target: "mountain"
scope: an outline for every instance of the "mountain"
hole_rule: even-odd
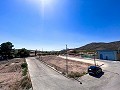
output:
[[[79,48],[74,49],[76,50],[91,50],[89,51],[93,50],[91,51],[98,50],[118,50],[119,47],[120,49],[120,41],[114,41],[116,42],[104,43],[102,42],[98,43],[94,42],[96,43],[91,43],[86,45]]]

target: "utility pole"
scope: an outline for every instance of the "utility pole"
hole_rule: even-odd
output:
[[[118,49],[118,55],[120,52],[120,46]]]
[[[42,60],[43,53],[43,49],[42,47],[41,58],[41,62]]]
[[[39,50],[39,60],[40,58],[40,48]]]
[[[68,64],[67,53],[67,44],[66,46],[66,72],[68,75]]]
[[[35,56],[37,56],[37,48],[35,51]]]
[[[95,51],[94,53],[94,61],[96,67],[96,65],[95,55]]]

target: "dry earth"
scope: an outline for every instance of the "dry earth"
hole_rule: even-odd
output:
[[[66,69],[66,59],[61,58],[56,56],[43,56],[42,59],[43,61],[52,66],[58,69],[59,71],[64,72]],[[88,66],[92,65],[88,63],[85,63],[77,61],[68,60],[68,69],[69,73],[72,72],[79,72],[80,73],[87,72],[87,70]],[[41,58],[40,59],[41,61]]]
[[[26,76],[23,77],[22,72],[21,64],[25,62],[25,60],[23,59],[11,59],[13,60],[4,61],[0,61],[0,90],[22,90],[22,89],[25,85],[24,86],[25,82],[30,82],[29,85],[31,83],[28,77]],[[22,81],[25,80],[27,81]]]

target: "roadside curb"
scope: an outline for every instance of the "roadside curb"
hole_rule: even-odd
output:
[[[32,85],[32,80],[31,80],[31,77],[29,72],[29,68],[27,73],[28,73],[28,76],[30,80]],[[32,87],[29,90],[31,90],[32,89],[33,90],[33,84]],[[26,58],[25,58],[25,61],[27,63]],[[27,64],[28,65],[28,64]],[[27,67],[28,67],[28,66]]]

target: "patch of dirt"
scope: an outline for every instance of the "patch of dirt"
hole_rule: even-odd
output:
[[[52,66],[58,70],[62,72],[65,72],[66,70],[66,59],[61,58],[56,56],[43,56],[42,59],[43,61]],[[89,66],[92,64],[80,62],[78,61],[68,60],[68,73],[75,72],[84,73],[82,72],[87,72],[88,65]]]
[[[22,71],[21,64],[26,61],[23,59],[11,59],[13,60],[4,61],[0,61],[0,90],[2,89],[3,90],[22,90],[21,86],[20,85],[21,81],[24,77],[22,75]]]

